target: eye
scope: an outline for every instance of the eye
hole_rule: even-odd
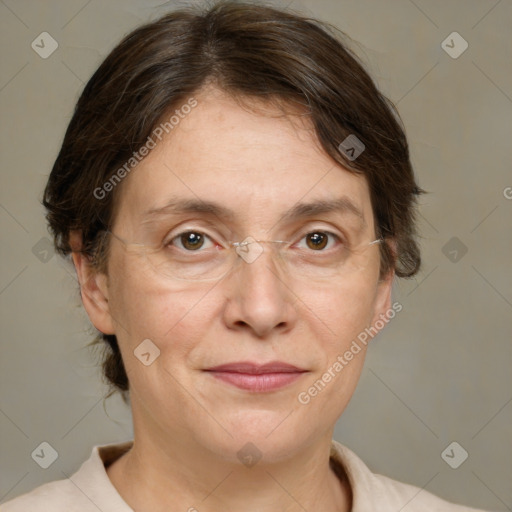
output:
[[[173,237],[167,245],[171,245],[187,251],[197,251],[200,249],[214,247],[210,237],[204,233],[197,231],[185,231]],[[207,245],[209,241],[210,245]]]
[[[306,248],[313,250],[313,251],[322,252],[325,248],[329,249],[337,242],[342,242],[341,238],[337,235],[331,232],[318,230],[319,231],[315,231],[307,233],[301,240],[305,240]],[[304,249],[304,246],[300,247]]]

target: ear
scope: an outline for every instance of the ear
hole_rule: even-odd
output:
[[[381,330],[377,327],[382,323],[376,321],[389,317],[385,314],[391,310],[391,295],[394,278],[394,271],[390,270],[377,284],[376,296],[374,303],[374,311],[371,325],[377,330]],[[384,325],[388,322],[385,320]]]
[[[82,302],[91,322],[99,331],[105,334],[115,334],[111,313],[110,314],[108,291],[107,277],[105,273],[100,272],[92,266],[90,258],[81,251],[82,243],[82,237],[81,232],[75,231],[70,233],[70,244],[72,251],[72,257],[80,286]]]
[[[380,331],[389,321],[389,313],[392,308],[391,301],[392,286],[394,281],[394,269],[393,267],[378,281],[377,286],[376,295],[374,305],[374,311],[371,325],[373,326],[376,331]],[[393,262],[396,258],[396,244],[395,240],[387,240],[383,243],[387,243],[393,256]]]

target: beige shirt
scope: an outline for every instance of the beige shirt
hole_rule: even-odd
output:
[[[105,468],[131,448],[132,442],[99,446],[94,447],[90,458],[68,479],[51,482],[40,486],[28,493],[0,505],[0,512],[104,512],[134,512],[124,501],[110,481]],[[333,469],[342,479],[345,472],[353,492],[353,503],[352,512],[451,512],[476,511],[476,509],[452,504],[441,499],[422,489],[393,480],[384,476],[372,473],[366,465],[351,451],[333,439],[331,449],[330,462]]]

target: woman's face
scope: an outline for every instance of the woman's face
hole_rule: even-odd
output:
[[[365,347],[337,372],[332,369],[359,334],[388,309],[391,280],[379,281],[379,244],[351,253],[350,258],[362,258],[351,270],[306,277],[298,272],[300,258],[288,267],[274,257],[278,244],[251,245],[265,250],[255,259],[238,257],[232,271],[217,281],[189,281],[170,277],[153,264],[153,252],[112,240],[106,289],[109,319],[89,310],[91,318],[100,331],[116,333],[129,379],[136,434],[203,448],[232,460],[246,443],[252,442],[268,460],[277,460],[319,439],[328,437],[354,391],[363,364]],[[287,240],[295,243],[286,250],[299,251],[312,261],[322,251],[337,252],[340,242],[326,230],[362,246],[377,238],[366,179],[346,171],[320,150],[312,129],[299,116],[287,117],[268,106],[257,113],[249,112],[219,90],[207,89],[194,96],[198,103],[125,179],[112,232],[126,241],[151,244],[174,241],[165,250],[188,258],[187,251],[225,251],[226,240],[241,241],[250,236],[257,240]],[[273,377],[209,371],[214,367],[239,362],[257,365],[280,361],[301,370],[284,375],[275,368]],[[212,203],[231,213],[204,211],[175,211],[165,205],[185,200]],[[298,204],[337,201],[340,208],[324,212],[296,208]],[[331,368],[331,376],[314,396],[306,392]],[[199,243],[196,235],[174,238],[185,230],[208,235]],[[295,207],[295,215],[284,216]]]

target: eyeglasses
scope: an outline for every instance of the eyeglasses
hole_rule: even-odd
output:
[[[243,263],[254,264],[265,251],[264,247],[270,247],[274,261],[287,274],[296,278],[317,279],[330,279],[355,272],[368,266],[371,256],[370,249],[384,240],[378,239],[352,246],[338,235],[326,230],[311,230],[303,235],[299,242],[306,240],[306,246],[297,246],[297,242],[278,240],[257,240],[249,236],[240,242],[230,241],[219,242],[213,241],[211,236],[199,230],[190,229],[175,236],[170,240],[157,244],[145,244],[129,242],[110,231],[103,232],[123,244],[127,250],[141,258],[145,265],[157,274],[166,278],[189,281],[212,281],[221,279],[237,266]],[[334,240],[334,247],[329,247],[330,238]],[[183,247],[178,247],[175,242],[179,243]],[[210,246],[206,243],[211,239]]]

